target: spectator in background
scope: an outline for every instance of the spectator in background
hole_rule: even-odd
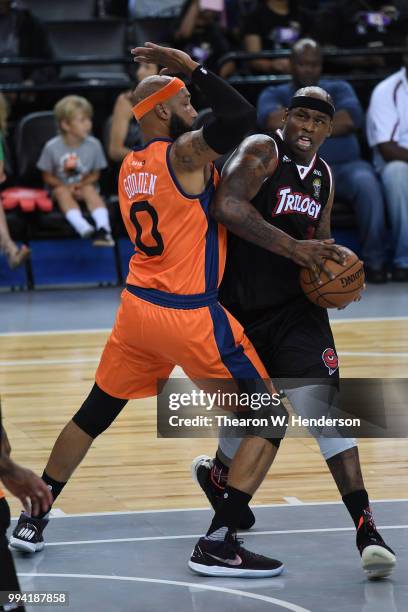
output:
[[[115,162],[121,162],[126,155],[130,152],[132,148],[142,144],[142,138],[139,125],[134,117],[132,110],[134,104],[132,100],[132,90],[128,90],[118,96],[114,106],[109,136],[108,151],[109,158]],[[148,76],[158,74],[160,68],[155,64],[140,63],[136,71],[136,81],[138,83]]]
[[[322,44],[344,48],[377,48],[383,46],[397,46],[401,44],[408,27],[406,8],[402,10],[406,0],[340,0],[322,10],[315,22],[313,33]],[[335,62],[344,65],[359,67],[364,66],[382,67],[393,60],[392,56],[383,56],[379,55],[361,57],[342,58]]]
[[[273,131],[281,127],[284,114],[291,98],[297,89],[309,86],[320,86],[332,96],[336,110],[333,121],[333,131],[331,137],[321,146],[320,153],[331,167],[336,185],[336,196],[350,204],[354,208],[359,229],[362,255],[365,263],[366,277],[369,282],[378,283],[386,282],[387,278],[385,263],[385,222],[384,203],[381,185],[371,164],[361,158],[359,145],[355,132],[362,127],[364,118],[361,106],[351,85],[344,81],[321,78],[322,68],[322,57],[319,45],[313,39],[301,39],[293,47],[291,57],[292,82],[285,84],[267,87],[260,96],[258,102],[258,121],[264,130]]]
[[[135,19],[169,17],[177,17],[180,13],[184,0],[105,0],[105,10],[107,14],[129,19]]]
[[[8,261],[9,267],[13,269],[23,264],[30,254],[30,249],[25,245],[18,247],[11,237],[9,231],[5,214],[2,206],[0,202],[0,251],[4,253]],[[3,138],[5,137],[7,128],[7,104],[4,97],[0,92],[0,184],[4,182],[7,178],[4,171],[4,159]]]
[[[51,56],[46,34],[42,25],[28,10],[15,8],[11,0],[0,0],[0,57],[14,59],[19,57],[30,58],[47,58]],[[12,82],[19,83],[24,82],[28,84],[45,82],[55,77],[55,69],[51,67],[29,67],[25,68],[19,67],[1,66],[0,71],[0,83]]]
[[[218,59],[230,51],[230,45],[222,30],[220,22],[224,6],[223,0],[206,2],[206,0],[187,0],[184,5],[180,17],[179,26],[175,34],[175,45],[187,53],[196,61],[214,71],[219,73],[223,78],[227,78],[234,70],[234,62],[226,62],[219,72],[217,65]],[[209,6],[213,8],[205,8]]]
[[[408,36],[406,40],[407,50],[403,57],[403,66],[400,70],[377,85],[373,91],[367,115],[367,130],[368,142],[374,150],[374,160],[383,182],[392,234],[394,252],[392,277],[394,281],[407,282],[408,278],[408,111],[408,80],[407,76],[408,66]]]
[[[299,37],[301,32],[301,26],[298,15],[297,2],[290,0],[259,0],[258,8],[246,17],[243,29],[245,51],[252,53],[257,53],[261,51],[282,49],[290,47]],[[290,62],[286,57],[279,59],[256,59],[251,62],[251,66],[254,71],[262,73],[278,73],[287,74],[290,70]]]
[[[36,166],[42,171],[44,183],[52,190],[52,195],[69,223],[82,238],[93,237],[93,246],[113,246],[108,211],[105,204],[98,191],[98,182],[101,170],[108,165],[100,142],[91,135],[93,110],[91,104],[84,98],[77,96],[66,96],[57,103],[54,109],[55,117],[60,131],[60,135],[47,141]],[[84,202],[96,225],[96,229],[83,217],[79,204],[80,200]]]

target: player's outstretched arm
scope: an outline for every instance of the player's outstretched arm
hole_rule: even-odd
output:
[[[224,225],[233,233],[244,239],[270,251],[291,259],[300,266],[310,268],[318,279],[318,271],[324,268],[324,258],[330,258],[341,263],[343,259],[343,254],[339,248],[333,244],[334,240],[308,240],[300,241],[293,238],[266,221],[250,201],[256,196],[264,181],[275,171],[278,162],[276,146],[272,138],[264,135],[255,135],[247,138],[237,149],[226,164],[223,170],[221,181],[210,209],[211,214],[216,220]]]
[[[189,55],[180,50],[163,47],[147,42],[144,47],[138,47],[132,50],[135,60],[155,63],[166,66],[160,74],[185,74],[203,93],[212,109],[214,116],[204,128],[184,134],[177,139],[171,148],[170,158],[173,168],[180,174],[195,172],[223,154],[231,150],[239,144],[246,134],[256,127],[256,109],[230,85],[224,80],[191,59]]]

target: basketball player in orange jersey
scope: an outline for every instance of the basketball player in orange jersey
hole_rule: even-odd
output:
[[[242,327],[217,301],[217,289],[223,273],[226,247],[226,230],[209,217],[209,206],[218,179],[212,161],[237,145],[255,124],[254,108],[227,83],[203,68],[183,52],[147,43],[146,47],[133,50],[136,60],[166,66],[165,72],[186,74],[208,99],[214,113],[214,120],[202,129],[191,131],[196,112],[190,102],[190,95],[183,81],[167,76],[152,76],[145,79],[136,88],[134,113],[141,126],[145,145],[134,150],[124,159],[119,176],[119,198],[122,216],[135,249],[114,327],[106,345],[96,375],[96,383],[81,408],[63,430],[55,444],[43,476],[44,481],[51,487],[55,499],[85,455],[95,437],[107,429],[129,399],[156,396],[157,379],[167,379],[175,365],[180,365],[191,379],[221,378],[262,380],[269,378],[254,349],[243,333]],[[260,577],[278,575],[283,567],[281,562],[248,552],[235,540],[234,533],[241,512],[262,480],[278,449],[280,439],[247,438],[243,441],[230,470],[228,494],[217,517],[217,526],[212,525],[202,546],[217,575],[256,576]],[[270,236],[270,249],[288,257],[301,266],[324,268],[323,257],[342,261],[341,251],[330,241],[298,241],[277,229]],[[23,513],[10,541],[14,549],[34,552],[44,547],[42,533],[48,519],[46,515],[30,517]],[[36,537],[26,538],[27,529],[35,530]]]
[[[295,413],[306,418],[327,415],[337,397],[332,388],[339,388],[338,361],[327,311],[309,301],[303,293],[299,280],[299,269],[293,262],[269,251],[269,235],[276,227],[299,239],[330,237],[330,223],[334,194],[334,187],[330,168],[318,153],[319,147],[330,133],[334,109],[330,96],[319,87],[307,87],[295,93],[287,110],[282,129],[270,136],[258,134],[245,139],[224,166],[221,182],[211,206],[212,215],[230,230],[226,268],[220,291],[220,301],[244,326],[245,331],[257,351],[273,382],[280,380]],[[392,573],[396,561],[394,553],[385,543],[375,526],[361,470],[356,440],[340,436],[334,429],[326,436],[315,430],[314,435],[356,528],[356,542],[364,570],[370,579],[386,577]],[[193,461],[193,474],[215,508],[222,497],[228,477],[228,465],[240,443],[239,438],[222,436],[222,432],[215,460],[201,455]],[[248,506],[241,517],[241,526],[251,527],[256,519]]]

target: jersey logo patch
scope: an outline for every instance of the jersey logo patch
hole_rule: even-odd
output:
[[[332,348],[327,348],[323,351],[322,356],[322,358],[325,365],[328,369],[329,371],[329,375],[332,375],[338,368],[338,358],[336,353],[334,349]]]
[[[321,188],[321,179],[319,178],[315,178],[312,183],[313,187],[314,198],[319,199]]]
[[[298,192],[292,192],[292,188],[290,186],[286,187],[282,187],[278,190],[277,195],[278,201],[272,213],[272,216],[276,216],[286,214],[291,214],[298,213],[303,214],[315,220],[319,217],[322,206],[314,199],[309,195]],[[319,195],[321,183],[319,180]]]

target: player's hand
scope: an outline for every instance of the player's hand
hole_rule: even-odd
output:
[[[143,62],[156,64],[166,67],[159,72],[162,75],[182,73],[190,77],[192,73],[199,64],[192,59],[188,54],[178,49],[164,47],[150,42],[146,42],[144,47],[137,47],[131,50],[135,62]]]
[[[16,497],[20,500],[25,510],[28,514],[37,515],[40,511],[47,512],[53,501],[52,494],[45,482],[31,471],[15,463],[10,459],[4,459],[2,462],[1,479],[6,488]]]
[[[325,260],[330,259],[340,264],[344,264],[346,256],[340,246],[334,244],[334,239],[321,240],[299,240],[295,241],[294,247],[291,253],[291,258],[297,265],[310,269],[313,275],[315,281],[321,284],[320,275],[322,271],[332,280],[335,276],[325,265]]]

